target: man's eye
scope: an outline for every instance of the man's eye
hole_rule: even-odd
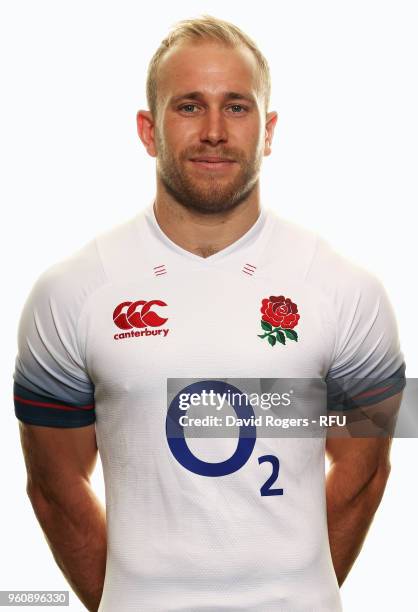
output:
[[[182,106],[181,105],[180,110],[184,110],[186,113],[193,114],[193,109],[197,108],[197,105],[193,104],[186,104]]]
[[[234,114],[241,114],[243,113],[239,111],[244,111],[247,109],[243,106],[238,104],[235,104],[230,107]]]

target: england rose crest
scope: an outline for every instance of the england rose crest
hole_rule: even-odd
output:
[[[294,329],[297,325],[300,318],[297,305],[289,298],[281,296],[271,296],[262,300],[262,305],[260,310],[262,314],[261,322],[261,326],[265,333],[257,336],[262,339],[266,338],[271,346],[275,346],[276,342],[286,345],[286,339],[298,341],[298,334]]]

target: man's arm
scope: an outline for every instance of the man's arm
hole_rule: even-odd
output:
[[[330,546],[333,563],[339,586],[342,585],[360,551],[375,513],[382,498],[390,472],[390,458],[391,436],[370,438],[328,438],[326,444],[326,453],[331,463],[326,482],[327,514]],[[396,414],[400,405],[402,392],[366,408],[369,415],[378,414],[384,407],[385,413]]]
[[[74,591],[90,612],[98,610],[103,588],[106,563],[106,523],[105,510],[91,488],[90,478],[97,460],[97,448],[94,424],[85,427],[69,428],[46,427],[19,422],[20,434],[27,472],[27,492],[35,513],[58,565]]]

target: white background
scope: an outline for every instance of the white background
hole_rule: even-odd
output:
[[[0,4],[1,107],[2,295],[1,441],[0,450],[2,504],[0,526],[1,560],[0,589],[65,589],[69,587],[55,564],[25,494],[25,472],[12,401],[12,376],[16,347],[16,328],[23,303],[35,279],[48,266],[73,252],[99,232],[130,217],[150,201],[154,192],[154,160],[146,156],[136,134],[135,115],[138,108],[146,108],[144,88],[146,67],[150,57],[173,21],[206,13],[233,21],[257,41],[270,63],[273,82],[272,108],[280,113],[272,156],[265,160],[262,181],[262,200],[283,216],[320,233],[341,252],[378,275],[385,284],[397,316],[409,378],[418,376],[417,350],[416,232],[418,131],[417,59],[418,55],[417,6],[413,1],[322,1],[225,3],[213,0],[168,5],[127,1],[16,1]],[[415,464],[418,440],[394,440],[391,479],[360,556],[342,589],[345,612],[412,610],[416,607],[416,562],[418,501]],[[100,464],[93,479],[98,495],[104,499]],[[82,610],[82,604],[72,594],[70,610]]]

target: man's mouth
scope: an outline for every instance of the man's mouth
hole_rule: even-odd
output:
[[[234,160],[227,158],[215,156],[200,156],[189,159],[196,167],[204,168],[214,170],[223,169],[227,169],[233,166],[236,162]]]

